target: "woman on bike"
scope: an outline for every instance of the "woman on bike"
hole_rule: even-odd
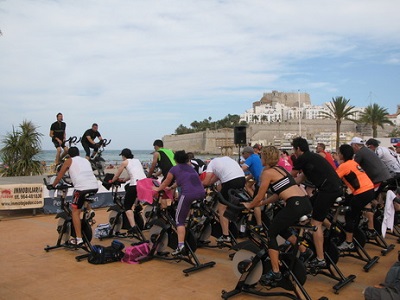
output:
[[[269,228],[269,232],[268,251],[271,262],[272,270],[263,276],[265,280],[272,281],[278,281],[282,279],[282,275],[279,268],[279,249],[277,239],[278,234],[287,237],[292,236],[289,231],[289,227],[298,222],[300,217],[310,213],[312,209],[310,201],[304,190],[299,187],[292,176],[284,168],[277,166],[280,156],[280,152],[275,146],[264,146],[261,151],[261,157],[264,168],[261,177],[261,183],[258,192],[251,203],[243,203],[248,209],[272,203],[280,199],[287,203],[278,213],[272,221]],[[274,195],[265,199],[268,189],[271,189]]]

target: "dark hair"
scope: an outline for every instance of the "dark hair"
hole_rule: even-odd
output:
[[[58,118],[59,115],[63,115],[62,114],[60,111],[59,113],[57,113],[56,117]]]
[[[68,155],[71,157],[79,156],[80,152],[79,154],[79,149],[76,147],[70,147],[68,150]]]
[[[371,145],[375,147],[378,147],[379,145],[379,141],[375,139],[371,138],[370,139],[366,141],[366,145],[368,146]]]
[[[189,160],[194,159],[194,157],[195,157],[193,152],[187,152],[187,153]]]
[[[175,158],[176,163],[181,164],[188,163],[189,161],[189,157],[185,150],[179,150],[181,151],[176,151],[174,155],[174,160]]]
[[[92,126],[92,127],[97,126],[99,125],[97,123],[93,123]]]
[[[158,139],[154,141],[153,146],[163,147],[163,141],[159,139]]]
[[[342,155],[345,162],[346,161],[353,159],[354,154],[354,150],[353,150],[352,146],[351,146],[347,144],[344,144],[339,147],[339,151]]]
[[[309,151],[309,145],[307,140],[301,137],[296,137],[298,138],[294,138],[292,142],[292,145],[295,149],[298,148],[303,152],[305,152]]]
[[[284,150],[282,150],[282,153],[288,156],[289,156],[289,155],[288,151]]]

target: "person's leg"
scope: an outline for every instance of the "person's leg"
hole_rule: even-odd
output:
[[[56,155],[55,164],[58,165],[61,161],[61,149],[62,151],[61,147],[57,147],[56,150]]]
[[[69,148],[66,146],[63,147],[63,152],[60,158],[61,160],[66,157],[66,156],[68,153]]]
[[[229,219],[227,219],[224,215],[225,212],[227,207],[224,205],[220,203],[218,204],[218,208],[219,220],[221,225],[222,233],[225,236],[229,236]]]
[[[82,147],[84,148],[85,154],[86,159],[90,160],[90,149],[88,144],[84,142],[82,142]]]
[[[133,208],[134,203],[136,199],[137,194],[136,190],[136,186],[131,186],[129,185],[126,189],[126,191],[124,199],[124,204],[125,214],[129,222],[131,228],[135,226],[137,224],[135,224]]]

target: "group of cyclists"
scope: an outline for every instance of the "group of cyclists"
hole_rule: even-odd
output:
[[[243,159],[240,163],[228,156],[216,157],[207,164],[183,150],[175,152],[165,148],[162,140],[155,140],[153,158],[148,170],[144,170],[140,161],[134,158],[130,149],[126,148],[121,151],[122,162],[110,183],[118,180],[128,182],[124,200],[125,212],[133,233],[137,230],[133,213],[135,201],[137,200],[137,183],[147,177],[162,177],[161,186],[153,187],[155,191],[167,190],[178,191],[175,221],[177,226],[178,246],[172,255],[184,253],[185,221],[188,216],[192,202],[205,197],[205,186],[218,185],[220,195],[229,202],[229,189],[246,189],[252,197],[253,201],[243,204],[248,209],[252,209],[258,226],[262,225],[260,208],[280,200],[285,204],[268,226],[268,250],[272,268],[265,276],[268,281],[278,281],[282,279],[279,262],[279,247],[277,237],[281,236],[293,244],[297,243],[297,238],[290,229],[303,215],[311,214],[311,225],[316,227],[316,231],[312,232],[315,254],[303,245],[299,247],[303,261],[312,256],[315,258],[307,263],[313,267],[325,267],[323,226],[330,226],[325,222],[330,209],[338,197],[345,195],[351,208],[345,215],[346,240],[337,248],[341,251],[350,250],[354,247],[352,242],[354,229],[360,220],[362,210],[374,204],[383,188],[388,184],[397,183],[397,178],[400,174],[400,163],[396,153],[382,146],[374,139],[365,141],[358,137],[354,137],[349,144],[344,144],[339,147],[336,160],[325,149],[325,145],[319,142],[315,152],[310,150],[308,141],[300,136],[292,140],[293,156],[273,146],[245,146],[241,153]],[[61,148],[70,155],[53,183],[54,187],[68,170],[75,189],[73,204],[73,221],[76,229],[75,245],[82,242],[79,229],[79,213],[85,193],[97,189],[97,182],[87,159],[79,158],[79,151],[75,146],[65,150],[65,125],[60,112],[56,121],[51,127],[50,134],[57,149],[57,160],[62,159]],[[96,150],[95,137],[102,139],[96,123],[86,131],[82,138],[82,144],[89,159],[89,148]],[[217,242],[230,242],[229,220],[223,215],[227,207],[221,202],[217,207],[222,233]],[[368,227],[371,238],[375,233],[373,222],[373,211],[368,216]],[[313,193],[307,192],[302,183],[313,187]],[[119,178],[124,170],[127,170],[128,178]]]

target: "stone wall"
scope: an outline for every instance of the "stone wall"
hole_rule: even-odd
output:
[[[238,153],[239,149],[233,145],[234,137],[234,129],[221,129],[219,130],[209,130],[203,132],[181,135],[167,135],[163,137],[165,147],[175,150],[183,150],[203,154],[217,154],[230,155]],[[299,135],[299,125],[298,120],[288,120],[287,122],[266,124],[252,124],[247,127],[246,134],[247,142],[252,144],[259,142],[265,145],[274,144],[274,140],[283,139],[288,133],[294,136]],[[309,140],[313,140],[315,135],[325,132],[336,132],[336,124],[334,120],[327,119],[315,120],[309,120],[303,119],[301,122],[301,135]],[[360,133],[357,133],[356,124],[350,121],[343,121],[341,125],[341,133],[348,133],[348,137],[357,136],[364,136]],[[385,130],[378,131],[381,137],[386,136],[391,127],[386,125]]]

